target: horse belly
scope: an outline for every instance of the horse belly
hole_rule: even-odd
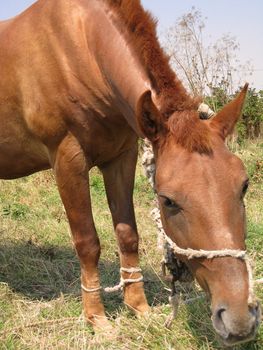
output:
[[[20,124],[14,119],[10,118],[5,124],[5,119],[1,119],[0,136],[0,179],[10,179],[22,177],[44,169],[48,169],[50,166],[48,157],[48,153],[45,146]]]

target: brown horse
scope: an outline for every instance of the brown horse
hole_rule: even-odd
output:
[[[224,143],[225,137],[231,133],[241,112],[247,87],[211,121],[200,120],[197,111],[199,101],[190,97],[169,66],[167,58],[158,44],[154,20],[142,9],[139,0],[39,0],[23,14],[0,24],[0,65],[1,69],[0,92],[0,179],[10,179],[28,175],[41,170],[53,168],[58,188],[67,213],[77,254],[80,259],[84,309],[87,318],[96,326],[104,327],[107,323],[100,297],[98,265],[100,246],[91,211],[88,171],[95,166],[99,167],[103,175],[110,209],[119,245],[122,278],[139,280],[138,239],[132,199],[138,136],[145,136],[152,142],[156,159],[156,189],[160,202],[163,224],[169,237],[182,248],[205,249],[245,249],[245,212],[243,201],[248,182],[246,173],[240,160],[228,151]],[[248,339],[253,336],[259,323],[260,313],[258,303],[248,302],[248,273],[244,261],[229,256],[211,259],[195,258],[186,262],[201,285],[211,297],[214,328],[226,342],[231,343]],[[149,309],[144,293],[142,282],[126,283],[124,290],[124,302],[138,313],[146,313]]]

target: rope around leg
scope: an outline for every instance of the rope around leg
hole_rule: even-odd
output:
[[[135,279],[136,278],[131,278],[125,279],[121,277],[120,282],[120,283],[115,286],[111,287],[107,287],[103,288],[101,286],[96,288],[91,288],[93,289],[86,288],[82,283],[81,286],[82,290],[88,293],[91,293],[96,292],[100,290],[102,290],[107,293],[112,293],[120,290],[123,289],[124,286],[129,283],[135,283],[142,282],[143,280],[143,276],[140,277]],[[130,274],[142,272],[143,271],[139,268],[127,268],[121,267],[120,272],[123,272],[130,273]]]
[[[130,268],[126,268],[122,267],[120,268],[120,272],[135,273],[142,272],[141,268],[132,268],[134,267]]]
[[[91,288],[86,288],[82,283],[81,286],[82,290],[88,293],[91,293],[96,292],[102,289],[101,287],[94,288],[92,289],[93,288],[89,289]]]

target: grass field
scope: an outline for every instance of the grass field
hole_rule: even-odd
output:
[[[83,320],[80,293],[79,265],[72,246],[68,224],[51,172],[41,173],[14,181],[0,181],[0,349],[36,350],[41,349],[111,349],[144,350],[148,349],[187,350],[223,349],[213,331],[210,318],[209,303],[204,299],[199,299],[192,304],[181,304],[177,320],[169,330],[163,326],[170,312],[167,287],[160,277],[161,252],[157,249],[156,229],[149,215],[151,209],[154,205],[154,195],[142,173],[140,165],[138,165],[134,198],[139,232],[141,237],[140,246],[141,266],[144,272],[146,293],[153,310],[148,319],[137,319],[123,306],[121,293],[103,295],[106,309],[117,330],[117,335],[111,340],[93,335],[92,330]],[[245,162],[251,179],[251,185],[247,196],[248,228],[247,246],[253,261],[255,278],[263,277],[263,141],[248,144],[245,148],[235,150]],[[91,175],[91,188],[93,200],[93,208],[96,225],[102,244],[102,253],[100,265],[102,284],[107,287],[119,281],[118,271],[119,267],[117,249],[103,187],[102,179],[98,171],[94,170]],[[236,349],[263,349],[263,326],[255,341],[235,348]],[[258,285],[256,289],[257,294],[263,304],[263,286]],[[183,297],[187,298],[201,294],[198,289]]]

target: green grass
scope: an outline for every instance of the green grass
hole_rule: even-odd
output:
[[[182,304],[177,319],[169,330],[164,327],[170,308],[165,284],[160,277],[161,252],[157,249],[156,229],[149,215],[151,209],[154,205],[154,195],[142,173],[141,167],[138,165],[134,198],[139,232],[141,237],[140,246],[141,263],[146,281],[145,285],[148,301],[154,308],[148,319],[137,319],[123,306],[121,293],[103,295],[107,313],[115,325],[118,334],[110,340],[93,334],[92,330],[83,320],[80,294],[79,265],[73,249],[67,220],[51,172],[40,173],[29,177],[13,181],[0,181],[0,349],[34,350],[39,349],[60,349],[145,350],[149,349],[186,350],[202,350],[223,349],[213,331],[210,318],[209,303],[202,299],[188,305]],[[246,163],[251,180],[251,185],[247,196],[248,228],[247,245],[253,260],[255,277],[263,277],[263,183],[263,172],[262,168],[263,156],[263,143],[248,143],[245,148],[235,150]],[[102,254],[100,264],[102,283],[106,287],[119,281],[117,249],[101,176],[97,170],[92,170],[91,189],[94,217],[102,245]],[[255,341],[235,348],[241,350],[263,349],[263,327]],[[262,285],[257,287],[257,294],[263,303]],[[189,296],[200,295],[199,290],[190,292]]]

